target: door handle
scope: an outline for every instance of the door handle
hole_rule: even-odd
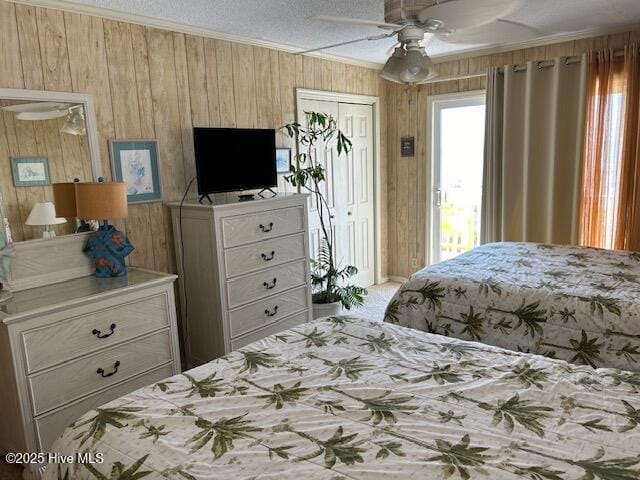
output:
[[[440,207],[442,204],[442,193],[440,189],[435,189],[434,192],[434,204],[436,207]]]
[[[347,211],[347,215],[350,216],[352,215],[352,212],[349,211],[348,213]]]

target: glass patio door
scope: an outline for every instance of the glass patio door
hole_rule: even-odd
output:
[[[485,125],[485,92],[471,92],[467,93],[433,96],[430,101],[431,121],[430,133],[432,153],[431,233],[429,259],[432,264],[452,258],[479,245],[480,239],[483,166]]]

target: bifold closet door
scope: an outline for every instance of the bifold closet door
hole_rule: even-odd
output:
[[[353,281],[363,287],[371,286],[374,282],[374,248],[373,149],[373,121],[372,106],[303,99],[299,103],[298,108],[299,122],[304,125],[306,121],[305,112],[321,112],[332,116],[338,121],[339,127],[352,142],[353,148],[349,154],[338,156],[335,139],[326,143],[318,142],[311,153],[314,159],[326,169],[326,179],[322,184],[322,190],[325,195],[329,208],[324,210],[325,219],[331,218],[335,258],[339,265],[355,265],[359,270],[359,274]],[[319,219],[320,209],[312,197],[309,214],[310,248],[312,257],[316,258],[323,237]]]
[[[339,103],[339,118],[340,128],[352,142],[352,148],[347,157],[341,158],[344,168],[342,202],[338,210],[338,218],[341,231],[344,262],[357,267],[359,271],[357,281],[360,286],[367,287],[375,283],[374,264],[374,169],[373,110],[371,105]]]

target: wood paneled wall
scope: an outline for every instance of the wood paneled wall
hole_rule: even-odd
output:
[[[425,265],[426,229],[429,219],[427,204],[427,194],[431,187],[427,183],[427,169],[431,168],[427,154],[427,104],[428,96],[485,89],[487,79],[479,77],[470,79],[429,84],[417,87],[410,87],[387,83],[383,87],[387,103],[387,196],[388,271],[390,276],[407,277]],[[581,54],[585,52],[607,48],[619,48],[631,42],[640,42],[640,30],[608,36],[604,36],[487,56],[468,58],[462,60],[438,64],[438,70],[443,77],[469,73],[483,73],[488,67],[509,65]],[[400,157],[400,137],[416,136],[416,157]]]
[[[76,177],[83,181],[90,181],[92,177],[91,168],[86,137],[66,134],[59,131],[65,123],[65,118],[42,121],[18,121],[13,112],[1,111],[0,116],[0,191],[3,197],[3,211],[9,222],[14,240],[18,241],[39,238],[42,234],[42,227],[29,227],[24,224],[34,204],[53,200],[51,186],[15,187],[13,181],[11,157],[30,156],[43,156],[48,158],[51,183],[72,181]],[[75,224],[69,222],[55,227],[56,233],[60,235],[71,233],[75,230]]]
[[[192,127],[279,127],[295,119],[295,89],[299,87],[379,96],[384,92],[376,70],[268,49],[179,33],[82,15],[0,1],[0,87],[91,93],[95,99],[103,172],[108,178],[111,172],[107,139],[158,138],[164,201],[178,201],[195,172],[192,136]],[[169,213],[161,202],[131,206],[125,228],[136,249],[131,258],[131,264],[161,271],[176,272]],[[290,146],[288,139],[281,135],[277,141],[283,146]]]

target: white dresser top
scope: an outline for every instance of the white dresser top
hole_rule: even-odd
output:
[[[253,207],[278,208],[280,204],[290,203],[302,199],[307,198],[311,195],[302,193],[279,193],[274,197],[265,196],[264,198],[257,196],[251,200],[240,200],[237,195],[227,195],[222,199],[215,198],[213,204],[209,204],[206,200],[202,204],[193,200],[187,200],[182,205],[182,209],[191,209],[214,210],[229,208],[236,208],[239,206]],[[180,208],[181,202],[171,202],[166,204],[173,208]]]
[[[98,278],[92,275],[68,280],[62,282],[14,292],[13,297],[6,302],[0,305],[0,320],[6,324],[35,315],[45,310],[49,311],[68,307],[80,302],[85,302],[108,296],[121,294],[127,291],[142,287],[173,282],[177,277],[177,275],[154,272],[130,267],[126,276],[110,278]]]

